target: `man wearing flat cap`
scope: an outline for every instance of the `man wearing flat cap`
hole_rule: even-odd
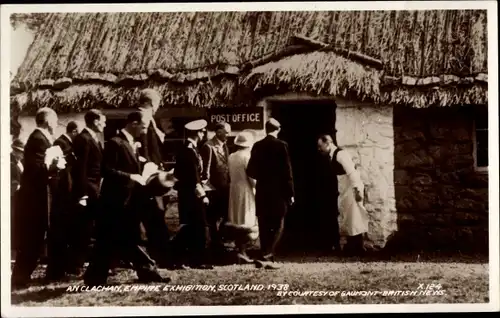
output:
[[[139,153],[147,162],[151,162],[157,165],[159,170],[163,170],[163,147],[165,135],[157,126],[154,117],[159,108],[161,100],[161,96],[158,91],[149,88],[141,90],[138,105],[138,109],[142,114],[146,129],[138,138],[141,145],[139,149]],[[165,219],[165,211],[157,203],[156,199],[147,191],[143,191],[144,198],[142,223],[146,233],[148,250],[161,267],[167,262],[166,249],[169,242],[169,238],[170,234]]]
[[[258,220],[260,242],[261,244],[261,255],[260,260],[256,261],[256,266],[272,269],[279,267],[274,261],[275,250],[280,239],[283,229],[285,216],[289,205],[293,204],[294,200],[294,188],[291,165],[289,156],[287,143],[277,138],[280,128],[280,123],[272,117],[265,125],[267,136],[262,140],[255,143],[252,149],[250,159],[247,168],[247,172],[248,176],[256,180],[256,213]]]
[[[224,247],[220,234],[219,227],[225,217],[227,219],[229,198],[229,186],[230,182],[228,162],[229,152],[227,144],[227,138],[231,130],[230,124],[223,122],[218,122],[215,126],[215,136],[204,144],[201,149],[201,154],[203,162],[202,179],[206,184],[210,186],[209,196],[210,204],[207,210],[207,216],[210,228],[211,244],[211,250],[214,255],[221,256]]]
[[[97,237],[88,267],[84,276],[85,285],[106,285],[111,262],[115,255],[131,263],[137,274],[140,281],[145,283],[152,282],[168,282],[170,278],[162,278],[157,269],[155,263],[140,244],[140,215],[142,211],[142,199],[140,193],[146,182],[145,178],[141,173],[141,168],[137,146],[135,139],[146,129],[141,112],[133,112],[128,115],[125,128],[121,130],[119,134],[108,141],[104,150],[103,161],[103,180],[101,194],[102,209],[96,221]]]
[[[176,163],[174,173],[178,181],[176,185],[178,192],[179,220],[181,227],[179,237],[186,238],[189,252],[189,265],[194,268],[207,269],[214,268],[208,264],[207,246],[209,242],[209,235],[208,224],[205,211],[208,204],[209,200],[202,184],[202,180],[201,175],[203,166],[201,157],[198,151],[198,144],[203,138],[207,124],[206,120],[197,120],[185,124],[187,140],[184,146],[176,156]],[[182,246],[176,244],[175,248],[180,249]]]

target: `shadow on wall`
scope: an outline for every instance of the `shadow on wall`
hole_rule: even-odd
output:
[[[475,108],[462,106],[424,109],[413,109],[402,107],[394,107],[394,156],[395,162],[394,177],[399,230],[388,244],[387,248],[406,250],[419,250],[464,253],[488,253],[488,175],[474,170],[474,118],[478,118]]]

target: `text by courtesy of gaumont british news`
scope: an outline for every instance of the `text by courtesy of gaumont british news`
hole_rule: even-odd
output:
[[[66,292],[71,293],[107,293],[171,293],[232,293],[259,292],[274,293],[276,297],[348,297],[408,297],[431,296],[446,296],[446,291],[440,283],[424,284],[421,283],[413,288],[401,290],[341,290],[333,288],[329,289],[306,290],[294,288],[288,284],[236,284],[195,284],[177,285],[173,284],[143,285],[139,284],[108,286],[99,286],[71,285],[67,287]]]

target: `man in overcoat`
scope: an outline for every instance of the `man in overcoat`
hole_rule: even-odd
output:
[[[99,196],[102,177],[101,172],[103,145],[99,136],[103,132],[106,125],[106,117],[100,110],[92,109],[86,113],[84,118],[86,126],[74,140],[73,147],[76,161],[72,170],[73,182],[73,195],[76,201],[76,207],[71,232],[70,243],[71,257],[70,271],[79,274],[88,255],[88,250],[91,239],[94,221],[99,209]]]
[[[176,163],[174,173],[177,180],[176,187],[178,194],[179,220],[181,228],[175,243],[175,248],[178,252],[187,245],[189,262],[189,266],[194,268],[207,269],[213,268],[208,257],[207,248],[210,242],[208,223],[206,215],[206,207],[209,203],[201,178],[203,164],[202,159],[198,151],[198,143],[203,138],[207,124],[206,120],[196,120],[185,125],[187,133],[187,140],[184,146],[179,152],[176,157]]]
[[[142,113],[138,112],[128,114],[126,127],[116,136],[107,142],[103,159],[103,180],[101,196],[102,208],[96,222],[97,235],[95,245],[90,259],[90,263],[84,275],[85,285],[103,285],[107,283],[108,272],[114,259],[122,259],[130,262],[137,273],[140,281],[145,283],[152,282],[168,282],[169,278],[162,278],[157,269],[155,263],[140,244],[140,222],[142,210],[139,189],[145,185],[146,181],[142,175],[138,151],[135,140],[145,129]]]
[[[287,143],[277,138],[281,125],[276,119],[270,118],[265,125],[267,136],[263,139],[255,143],[251,152],[251,157],[247,167],[247,172],[248,176],[256,180],[256,212],[258,220],[260,242],[261,244],[261,259],[255,263],[257,267],[265,267],[272,269],[279,267],[275,262],[275,250],[278,244],[282,234],[284,225],[284,219],[289,206],[294,203],[294,186],[292,172]]]
[[[49,217],[51,204],[50,179],[59,168],[56,160],[47,160],[47,152],[53,143],[53,134],[58,124],[58,117],[54,110],[47,108],[42,108],[37,111],[35,119],[37,127],[28,138],[24,151],[24,168],[21,178],[21,186],[19,194],[19,205],[17,210],[19,223],[18,240],[15,263],[12,274],[12,288],[15,289],[29,286],[31,275],[37,266],[40,255],[44,246],[46,232],[49,228]]]
[[[227,217],[228,213],[230,179],[228,162],[229,152],[227,144],[227,138],[231,130],[230,124],[223,122],[215,124],[215,136],[206,142],[201,148],[201,154],[203,163],[202,176],[202,180],[212,189],[208,193],[210,203],[207,209],[207,216],[210,228],[211,246],[211,251],[214,257],[218,258],[222,256],[224,247],[220,233],[220,226]]]

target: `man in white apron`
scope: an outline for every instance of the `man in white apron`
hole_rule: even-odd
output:
[[[356,169],[351,157],[348,152],[337,147],[330,135],[323,135],[318,140],[318,147],[319,151],[328,156],[332,173],[332,178],[335,174],[338,179],[338,200],[339,224],[334,226],[335,230],[339,229],[339,234],[348,236],[348,243],[346,252],[353,253],[360,253],[364,250],[363,245],[363,233],[368,232],[368,216],[362,202],[362,194],[364,190],[364,186],[361,180],[359,173]],[[338,249],[339,245],[333,247]]]

